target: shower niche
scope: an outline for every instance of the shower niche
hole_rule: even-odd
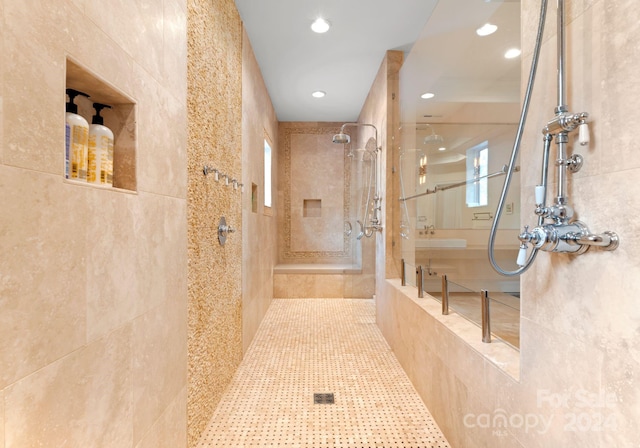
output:
[[[101,78],[73,60],[66,59],[66,84],[65,89],[72,89],[88,94],[88,98],[80,95],[76,96],[77,113],[87,120],[90,125],[94,114],[93,103],[100,103],[112,106],[102,110],[101,114],[104,120],[104,125],[114,133],[113,158],[113,189],[135,192],[137,188],[136,163],[137,134],[136,129],[136,105],[133,100]],[[68,179],[68,181],[78,185],[97,186],[101,185]],[[65,167],[61,167],[64,176]]]

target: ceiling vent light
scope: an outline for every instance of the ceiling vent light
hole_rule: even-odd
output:
[[[495,25],[488,23],[486,23],[481,27],[476,30],[477,35],[483,37],[495,33],[498,27]]]
[[[422,100],[423,99],[430,99],[434,97],[436,95],[433,93],[428,92],[421,95]]]
[[[521,52],[521,50],[516,48],[511,48],[513,49],[509,49],[504,55],[504,57],[508,59],[512,59],[517,57],[520,56]]]
[[[322,18],[318,18],[312,23],[311,28],[314,32],[319,33],[323,33],[327,32],[330,28],[330,23],[326,20]]]
[[[326,94],[326,92],[322,91],[319,90],[312,93],[312,96],[315,98],[321,98],[325,96]]]

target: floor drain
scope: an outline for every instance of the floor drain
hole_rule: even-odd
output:
[[[334,404],[334,394],[332,393],[314,393],[314,404]]]

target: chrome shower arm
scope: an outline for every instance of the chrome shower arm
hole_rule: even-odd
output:
[[[350,126],[355,126],[353,127],[362,126],[366,126],[373,127],[375,131],[375,139],[376,151],[381,148],[378,147],[378,131],[376,126],[372,124],[367,123],[347,122],[349,123],[345,123],[341,126],[341,130],[340,133],[344,133],[345,127]]]

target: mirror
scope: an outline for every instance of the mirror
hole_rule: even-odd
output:
[[[414,177],[412,194],[429,193],[416,198],[416,214],[413,223],[415,229],[490,229],[500,194],[517,127],[515,124],[455,123],[417,125],[415,149],[408,151],[409,157],[404,158],[403,172]],[[513,187],[507,199],[510,208],[504,212],[501,221],[501,228],[519,229],[519,174],[513,177]]]
[[[521,57],[504,58],[509,49],[520,47],[520,2],[511,0],[494,1],[480,0],[439,0],[415,45],[406,57],[400,72],[400,127],[398,133],[400,143],[396,149],[397,182],[399,205],[394,223],[394,236],[400,243],[395,255],[404,260],[407,283],[415,285],[414,267],[422,266],[424,290],[436,297],[442,290],[442,276],[446,275],[449,286],[455,291],[454,300],[458,300],[455,311],[473,320],[479,309],[475,302],[481,290],[489,290],[492,300],[510,304],[504,318],[517,341],[519,314],[517,308],[520,286],[519,278],[506,278],[494,272],[487,259],[488,240],[512,151],[520,115]],[[520,220],[520,171],[514,173],[496,237],[494,256],[501,266],[515,268]],[[486,24],[496,25],[495,32],[482,36],[477,33]]]
[[[520,58],[505,59],[506,50],[520,47],[520,2],[514,1],[447,0],[438,2],[420,37],[406,58],[400,73],[400,108],[401,112],[400,147],[403,197],[418,196],[406,202],[409,208],[403,212],[401,226],[430,234],[433,229],[489,229],[492,223],[516,133],[520,110]],[[520,174],[513,175],[512,186],[500,224],[501,229],[518,229],[520,221]],[[498,26],[492,34],[480,36],[478,30],[486,24]]]

